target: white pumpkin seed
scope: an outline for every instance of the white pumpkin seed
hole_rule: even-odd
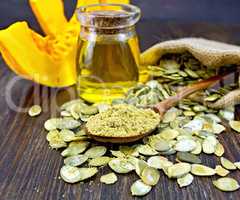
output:
[[[217,139],[213,136],[209,136],[203,140],[202,146],[203,152],[207,154],[211,154],[215,152],[215,150],[217,143]]]
[[[188,128],[192,130],[193,131],[198,131],[202,130],[204,122],[204,120],[202,119],[195,119],[191,121],[184,125],[184,128]]]
[[[60,175],[63,180],[69,183],[75,183],[89,178],[93,176],[98,172],[97,168],[79,168],[67,165],[65,165],[61,168],[60,173]]]
[[[237,168],[234,164],[234,163],[227,159],[223,157],[220,158],[221,165],[225,168],[229,170],[235,170]]]
[[[169,167],[168,167],[167,171],[168,171],[167,173],[169,178],[178,178],[182,177],[187,174],[191,171],[191,165],[188,163],[187,163],[181,162],[183,163],[178,163],[173,165]]]
[[[152,188],[152,187],[146,184],[141,180],[138,180],[132,184],[131,189],[131,194],[134,196],[143,196],[150,192]]]
[[[164,160],[165,161],[168,161],[168,159],[162,156],[151,156],[153,157],[149,157],[148,161],[147,159],[147,164],[152,167],[158,169],[162,169],[163,165]]]
[[[217,188],[222,191],[224,191],[228,192],[238,190],[240,187],[240,186],[236,180],[232,178],[226,177],[222,178],[220,178],[214,181],[213,180],[213,185]]]
[[[144,168],[141,174],[141,178],[144,183],[148,185],[153,186],[157,184],[160,178],[160,174],[158,170],[152,167],[147,166],[147,167]]]
[[[66,165],[75,166],[73,167],[79,166],[86,162],[88,159],[88,157],[84,155],[74,155],[76,156],[71,156],[64,159],[64,164]]]
[[[199,155],[202,151],[202,145],[200,141],[198,140],[194,141],[196,142],[196,146],[195,149],[192,150],[191,153],[197,155]]]
[[[77,128],[82,124],[78,121],[73,119],[63,118],[52,118],[48,120],[47,120],[44,125],[45,129],[49,131],[51,130],[60,129],[73,129]]]
[[[233,121],[235,120],[231,121],[230,120],[229,124],[232,129],[239,133],[240,133],[240,121]]]
[[[102,175],[100,178],[100,182],[107,184],[115,184],[113,183],[117,182],[117,177],[115,173],[109,173],[105,175]]]
[[[211,176],[215,174],[216,173],[214,169],[207,166],[206,166],[199,164],[193,164],[192,166],[191,173],[197,176]]]
[[[155,137],[151,137],[149,143],[149,145],[153,148],[158,151],[166,151],[170,149],[170,146],[168,142],[160,138]]]
[[[85,151],[89,145],[89,142],[83,141],[77,141],[75,142],[71,142],[67,148],[61,152],[61,155],[64,157],[77,155]]]
[[[227,170],[220,165],[217,165],[215,168],[216,174],[220,176],[225,176],[229,174],[231,172]]]
[[[193,181],[194,177],[190,174],[186,174],[185,176],[178,178],[177,177],[177,182],[180,187],[184,187],[190,185]]]
[[[221,124],[213,123],[212,130],[213,128],[213,133],[215,134],[219,134],[223,132],[226,128],[222,125]]]
[[[148,145],[139,145],[137,148],[138,152],[143,155],[150,156],[156,155],[159,153],[157,151],[150,146]]]
[[[60,115],[63,117],[71,117],[71,113],[67,111],[63,110],[64,111],[61,111]]]
[[[104,155],[106,153],[107,149],[105,146],[94,146],[96,147],[92,147],[85,152],[85,155],[89,157],[90,158],[95,158],[100,157]]]
[[[37,105],[33,105],[28,111],[29,116],[33,117],[37,116],[41,114],[42,110],[41,106]]]
[[[234,162],[234,164],[239,170],[240,168],[240,161],[238,162]]]
[[[195,149],[197,145],[195,141],[191,139],[184,139],[177,141],[177,142],[174,147],[175,150],[178,151],[183,152],[187,152],[191,151]]]
[[[220,117],[221,116],[228,121],[230,121],[234,120],[234,112],[226,110],[220,110],[219,115],[220,113]]]
[[[177,113],[178,109],[174,108],[172,108],[168,110],[164,115],[162,121],[164,123],[169,123],[175,120],[177,116],[178,112]]]
[[[146,161],[138,159],[137,163],[136,161],[135,163],[134,167],[135,165],[135,171],[137,174],[137,175],[141,176],[142,174],[142,170],[143,172],[144,168],[148,167],[148,163]]]
[[[73,131],[66,129],[64,129],[60,131],[59,134],[63,141],[67,142],[71,142],[71,141],[75,140],[75,133]]]
[[[111,169],[117,173],[129,173],[131,171],[135,169],[135,168],[127,159],[119,158],[115,158],[111,160],[110,161],[108,164]]]
[[[94,158],[89,161],[89,166],[92,166],[97,167],[107,165],[108,163],[111,159],[112,158],[105,156],[101,156],[103,157],[98,157]]]
[[[221,157],[224,153],[224,148],[222,144],[218,142],[215,148],[215,150],[214,154],[219,157]]]

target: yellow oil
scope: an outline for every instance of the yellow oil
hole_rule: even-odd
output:
[[[122,97],[127,90],[135,85],[140,80],[145,79],[144,74],[142,77],[142,72],[145,73],[143,69],[139,68],[139,52],[137,36],[134,34],[129,36],[117,34],[115,35],[91,35],[86,38],[82,37],[79,42],[78,73],[78,79],[77,88],[80,97],[90,102],[109,102],[114,99]]]

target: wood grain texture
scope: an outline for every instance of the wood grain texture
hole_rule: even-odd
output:
[[[16,76],[8,70],[3,61],[0,60],[0,148],[0,200],[59,200],[63,199],[70,200],[120,200],[137,199],[130,196],[130,186],[138,178],[134,173],[126,175],[119,175],[119,181],[115,184],[111,186],[102,185],[99,181],[100,175],[110,171],[107,167],[102,169],[90,182],[88,181],[84,184],[67,184],[59,179],[59,170],[63,163],[61,156],[59,151],[50,150],[45,138],[46,134],[42,127],[45,120],[49,118],[51,113],[56,114],[56,105],[65,101],[69,96],[64,90],[52,89],[36,85],[29,81],[23,80],[18,81],[11,90],[8,88],[9,82],[14,80]],[[160,21],[144,21],[139,24],[138,29],[140,35],[142,48],[145,49],[160,40],[190,36],[204,37],[221,41],[240,44],[240,26],[225,26],[205,24],[186,24],[168,23]],[[175,180],[169,180],[161,171],[161,179],[157,186],[153,188],[149,194],[141,199],[151,200],[215,200],[235,200],[239,199],[240,194],[239,190],[231,193],[221,192],[213,187],[211,180],[218,177],[206,178],[195,178],[193,184],[186,188],[180,189]],[[229,129],[219,137],[226,150],[225,156],[231,160],[240,160],[240,134],[235,134]],[[38,102],[44,107],[44,112],[38,118],[31,118],[25,113],[14,112],[5,101],[10,92],[14,103],[24,108],[28,108],[34,103]],[[212,166],[219,162],[219,159],[213,156],[202,155],[201,158],[204,164]],[[240,170],[232,172],[230,176],[235,178],[240,182]],[[240,116],[239,111],[236,117]],[[55,95],[57,98],[57,103],[55,100]],[[49,107],[53,107],[50,112]]]

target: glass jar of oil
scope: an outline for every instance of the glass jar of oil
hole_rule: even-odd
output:
[[[77,58],[77,70],[78,74],[77,89],[80,97],[90,102],[108,102],[116,98],[122,97],[123,95],[129,88],[134,86],[141,78],[141,72],[145,71],[139,67],[139,52],[138,39],[135,30],[135,25],[140,17],[140,9],[132,5],[118,4],[96,4],[80,7],[77,11],[78,19],[81,25],[81,29],[79,39],[79,46]]]

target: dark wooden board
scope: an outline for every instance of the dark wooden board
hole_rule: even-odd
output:
[[[100,175],[110,170],[107,167],[100,170],[100,173],[89,182],[71,185],[65,183],[59,179],[59,170],[63,162],[59,151],[50,150],[45,138],[46,134],[42,127],[45,120],[49,118],[51,113],[55,113],[56,104],[55,97],[57,97],[57,104],[61,104],[69,97],[69,93],[61,89],[52,89],[34,84],[29,81],[23,80],[16,80],[16,76],[8,70],[1,58],[0,63],[0,151],[0,200],[58,200],[62,199],[81,200],[116,200],[120,199],[124,200],[133,199],[130,194],[130,186],[137,177],[134,173],[126,175],[119,175],[119,180],[115,185],[107,186],[99,183],[99,179]],[[158,21],[142,21],[138,27],[142,48],[144,49],[159,41],[175,38],[190,36],[203,37],[238,44],[240,43],[240,26],[224,26],[213,24],[183,24]],[[175,181],[167,179],[161,171],[161,179],[157,186],[153,188],[151,193],[141,199],[186,200],[211,200],[215,199],[220,200],[229,199],[236,200],[240,198],[240,191],[229,193],[221,192],[213,187],[211,181],[217,177],[209,178],[195,178],[193,184],[186,188],[180,189]],[[226,150],[225,156],[231,160],[240,160],[240,135],[235,134],[229,129],[219,137]],[[7,103],[10,99],[17,105],[24,108],[28,108],[34,103],[39,103],[44,106],[44,111],[40,117],[35,118],[31,118],[25,113],[16,112],[10,108]],[[213,156],[202,156],[203,163],[213,167],[219,160]],[[240,170],[232,172],[230,176],[235,178],[240,182]],[[17,81],[13,88],[10,87],[14,81]],[[71,88],[66,91],[73,91]]]

